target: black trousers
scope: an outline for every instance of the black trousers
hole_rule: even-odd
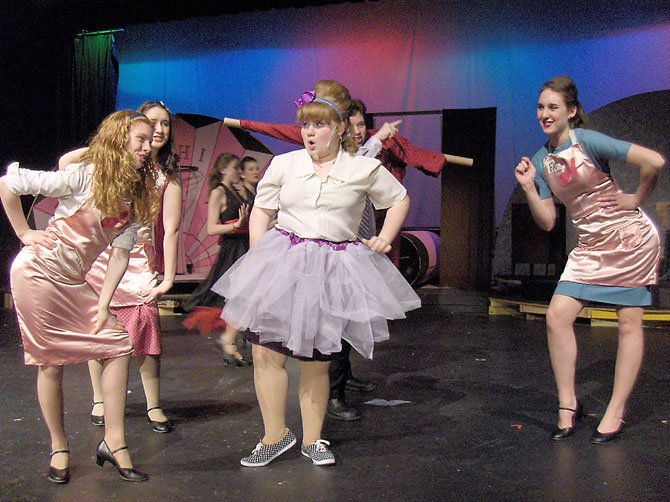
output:
[[[334,357],[331,361],[329,369],[330,389],[330,399],[344,399],[346,382],[351,375],[351,365],[349,357],[350,357],[351,345],[343,339],[342,342],[342,349],[339,353],[333,354]]]

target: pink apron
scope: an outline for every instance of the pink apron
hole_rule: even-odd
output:
[[[656,228],[644,212],[640,209],[613,211],[609,208],[600,208],[596,199],[603,194],[622,192],[612,176],[599,170],[579,143],[571,129],[570,134],[572,146],[558,153],[550,153],[544,160],[544,174],[549,188],[566,207],[578,232],[578,244],[569,255],[565,269],[560,280],[595,285],[627,287],[638,287],[656,284],[660,250],[660,242]]]

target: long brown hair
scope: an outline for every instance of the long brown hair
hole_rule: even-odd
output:
[[[147,117],[140,113],[130,110],[116,111],[106,117],[91,140],[88,149],[82,156],[81,162],[94,164],[92,193],[94,205],[106,216],[118,216],[128,209],[130,221],[145,224],[154,222],[160,207],[160,194],[156,185],[156,177],[150,156],[141,168],[137,169],[133,166],[132,157],[127,148],[129,141],[129,131],[132,124],[144,123],[151,127],[151,123]]]
[[[174,137],[174,126],[173,115],[169,108],[161,101],[146,101],[139,106],[137,110],[140,113],[144,113],[153,108],[159,107],[165,110],[169,116],[170,124],[170,130],[167,142],[160,149],[157,156],[157,162],[160,169],[170,181],[181,183],[181,177],[179,169],[179,155],[177,154]]]
[[[549,89],[557,93],[561,94],[568,108],[576,107],[576,111],[575,116],[569,120],[570,128],[574,129],[579,127],[584,128],[587,126],[587,120],[583,107],[578,98],[578,90],[573,80],[568,76],[562,75],[557,76],[543,84],[540,93],[547,89]]]

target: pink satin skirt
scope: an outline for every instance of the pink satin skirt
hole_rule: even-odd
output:
[[[12,264],[11,273],[11,288],[23,342],[25,363],[31,365],[61,365],[82,362],[95,359],[106,359],[132,354],[132,344],[127,332],[107,328],[96,334],[91,334],[94,328],[97,311],[98,296],[90,285],[83,280],[77,281],[55,274],[43,267],[40,260],[36,258],[32,247],[28,246],[23,248]]]

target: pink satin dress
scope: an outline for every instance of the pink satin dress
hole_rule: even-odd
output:
[[[98,256],[127,225],[127,221],[114,221],[108,218],[104,219],[89,199],[72,215],[53,220],[46,229],[56,234],[55,249],[48,249],[42,246],[25,246],[11,264],[11,287],[24,347],[25,363],[31,365],[61,365],[82,362],[94,359],[106,359],[132,354],[132,343],[126,331],[107,328],[93,335],[99,296],[85,280],[85,275]]]
[[[156,254],[153,239],[153,230],[149,227],[142,227],[138,232],[135,245],[130,252],[128,267],[115,293],[111,303],[111,310],[119,321],[123,323],[131,338],[133,345],[133,355],[137,356],[150,355],[162,355],[162,349],[159,308],[156,301],[147,303],[149,293],[158,284],[158,275],[156,263]],[[101,291],[109,256],[109,247],[97,259],[86,276],[86,280],[97,292]],[[157,185],[162,192],[167,186],[165,175],[159,171]]]
[[[572,146],[558,153],[550,153],[544,160],[544,172],[549,188],[566,207],[578,232],[578,244],[569,255],[565,269],[560,280],[590,285],[636,288],[656,284],[660,251],[660,242],[656,228],[641,208],[613,211],[608,208],[600,208],[596,198],[605,194],[621,192],[617,183],[610,175],[600,171],[571,132]]]

